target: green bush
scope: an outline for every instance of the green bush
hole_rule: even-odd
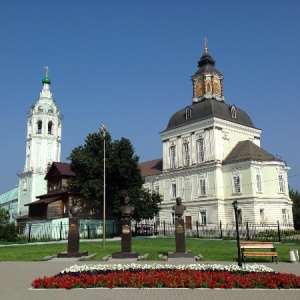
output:
[[[16,241],[18,236],[18,231],[16,226],[14,223],[10,223],[8,224],[0,225],[0,239],[1,241],[5,241],[9,242]]]

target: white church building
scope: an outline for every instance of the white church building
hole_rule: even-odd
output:
[[[50,89],[51,80],[48,76],[48,67],[45,67],[46,71],[46,76],[42,79],[43,86],[40,95],[35,104],[31,106],[30,110],[27,116],[26,150],[25,164],[23,172],[18,173],[19,182],[18,189],[18,215],[21,216],[27,215],[29,207],[24,205],[36,201],[36,196],[42,195],[47,192],[47,181],[44,179],[48,169],[53,162],[60,162],[61,150],[62,120],[63,118],[52,96],[52,93]]]
[[[204,53],[198,64],[198,69],[192,77],[193,94],[192,103],[187,103],[185,107],[174,113],[169,120],[166,129],[160,133],[162,142],[162,158],[140,163],[142,174],[145,179],[144,187],[160,193],[163,198],[162,209],[157,217],[160,221],[174,222],[174,214],[172,207],[175,203],[175,197],[181,197],[186,209],[184,216],[186,223],[213,224],[219,223],[228,224],[235,221],[235,216],[232,201],[237,200],[239,204],[238,213],[239,223],[247,222],[255,224],[274,224],[278,221],[282,224],[293,224],[292,202],[289,197],[287,172],[289,168],[284,161],[280,160],[260,147],[261,130],[255,127],[249,115],[237,106],[226,103],[223,92],[223,76],[215,67],[215,62],[209,53],[205,44]]]

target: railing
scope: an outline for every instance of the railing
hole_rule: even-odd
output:
[[[67,240],[68,238],[69,225],[62,222],[54,224],[50,222],[29,222],[9,227],[10,233],[5,226],[0,226],[0,245],[5,242],[22,243],[41,242]],[[300,231],[295,231],[292,225],[283,225],[278,222],[275,224],[255,224],[247,223],[239,224],[239,235],[241,240],[247,240],[281,242],[295,242],[300,243]],[[236,239],[236,228],[235,223],[227,224],[207,224],[203,225],[196,222],[192,224],[191,223],[185,224],[185,232],[187,237],[192,237],[201,239],[205,238],[224,239]],[[175,225],[169,222],[164,222],[136,223],[132,221],[132,236],[158,236],[175,237]],[[103,227],[99,220],[95,223],[82,222],[80,226],[80,239],[93,239],[102,238],[103,232]],[[106,238],[121,237],[121,226],[120,222],[115,222],[111,221],[106,223]]]

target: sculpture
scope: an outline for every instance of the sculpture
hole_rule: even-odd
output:
[[[77,200],[75,197],[72,201],[72,205],[69,210],[71,215],[72,215],[72,218],[77,218],[80,211],[81,211],[81,207],[78,205],[77,204]]]
[[[186,206],[182,204],[181,203],[182,199],[179,197],[177,197],[176,200],[176,205],[173,205],[172,209],[175,211],[175,214],[177,218],[181,218],[185,210],[186,210]]]
[[[124,205],[120,207],[122,219],[131,219],[133,214],[134,214],[135,209],[134,206],[131,205],[130,201],[130,197],[128,196],[127,195],[124,199]]]

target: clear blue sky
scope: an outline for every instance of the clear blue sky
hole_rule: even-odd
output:
[[[41,81],[45,74],[44,66],[49,65],[53,96],[63,115],[62,153],[61,160],[65,162],[72,149],[83,144],[87,134],[98,131],[101,123],[105,124],[113,139],[128,138],[132,143],[141,162],[162,157],[162,146],[159,132],[165,129],[170,117],[178,110],[191,104],[192,94],[192,84],[190,78],[197,69],[197,63],[203,52],[203,37],[207,35],[209,52],[216,61],[216,67],[224,76],[224,91],[226,104],[234,104],[247,112],[253,120],[255,126],[263,130],[261,145],[267,151],[284,159],[290,167],[289,180],[291,187],[300,191],[300,138],[299,108],[300,66],[300,0],[209,1],[176,0],[76,1],[25,1],[0,1],[0,119],[1,153],[0,194],[18,183],[16,172],[24,169],[25,156],[26,117],[30,107],[36,100],[42,87]]]

